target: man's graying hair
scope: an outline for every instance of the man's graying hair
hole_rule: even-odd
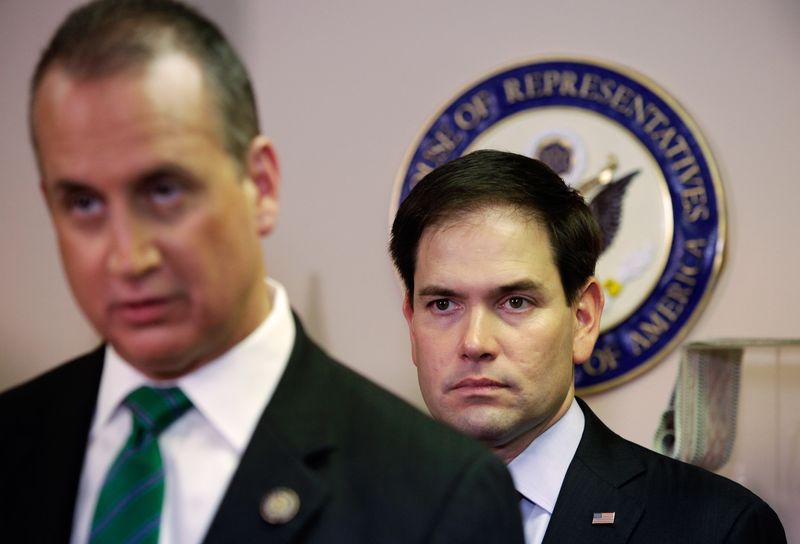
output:
[[[189,6],[173,0],[97,0],[78,8],[70,14],[58,29],[39,60],[31,82],[31,109],[36,92],[48,70],[55,66],[62,68],[72,77],[83,79],[101,78],[143,66],[165,52],[178,51],[185,53],[198,62],[217,105],[220,132],[227,150],[240,167],[244,164],[249,143],[260,132],[255,100],[248,74],[237,54],[214,23]]]

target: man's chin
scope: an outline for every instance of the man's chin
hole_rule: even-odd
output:
[[[504,408],[484,406],[462,409],[450,413],[457,417],[443,417],[444,421],[464,434],[487,444],[493,444],[502,443],[512,431],[515,418]]]
[[[159,380],[165,380],[178,378],[194,369],[199,358],[190,347],[197,344],[180,342],[173,336],[154,334],[144,335],[140,334],[108,339],[110,343],[123,360],[142,373],[151,378]]]

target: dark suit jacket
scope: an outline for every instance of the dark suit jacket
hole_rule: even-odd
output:
[[[296,342],[287,368],[255,431],[208,532],[206,542],[402,543],[523,542],[517,496],[503,464],[479,445],[446,428],[326,356],[304,333],[298,322]],[[69,542],[76,494],[103,364],[103,348],[65,364],[27,384],[0,395],[0,540],[11,542]],[[261,519],[259,506],[266,493],[279,486],[296,490],[301,502],[298,514],[288,523],[272,525]]]
[[[575,456],[570,464],[545,535],[544,544],[590,542],[594,544],[617,543],[786,543],[786,537],[777,515],[765,502],[739,484],[692,465],[677,461],[625,440],[611,431],[599,420],[582,400],[577,399],[585,415],[585,429]],[[593,513],[615,512],[616,518],[612,526],[591,524]]]

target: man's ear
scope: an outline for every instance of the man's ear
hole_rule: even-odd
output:
[[[53,213],[54,209],[54,205],[51,191],[45,183],[44,179],[40,179],[39,184],[39,190],[41,197],[42,197],[47,208],[47,211],[51,221],[55,221],[55,216]]]
[[[402,312],[407,323],[410,337],[412,362],[417,366],[416,349],[416,340],[413,325],[413,315],[414,311],[411,296],[412,296],[407,290],[403,301]]]
[[[253,183],[256,191],[256,221],[259,235],[264,236],[271,233],[277,222],[279,206],[280,171],[276,153],[270,140],[260,134],[252,140],[249,147],[246,166],[249,181]]]
[[[405,318],[410,328],[413,315],[413,305],[411,299],[411,295],[406,290],[403,302],[402,311]]]
[[[604,302],[603,292],[596,278],[591,277],[581,290],[577,299],[572,306],[574,314],[573,357],[574,364],[581,364],[588,360],[592,353],[600,331],[600,323]]]
[[[43,179],[40,179],[38,186],[41,197],[44,199],[45,203],[48,207],[49,209],[50,205],[50,200],[48,197],[48,192]]]

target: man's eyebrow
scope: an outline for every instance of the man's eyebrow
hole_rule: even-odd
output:
[[[145,184],[167,178],[191,178],[192,174],[185,169],[175,165],[162,165],[146,171],[137,176],[135,182],[137,184]]]
[[[70,179],[60,179],[51,184],[44,184],[45,190],[53,194],[65,194],[80,191],[93,190],[90,184]]]
[[[457,296],[458,294],[455,290],[441,286],[433,285],[422,287],[417,293],[417,296],[424,297],[442,297],[449,298]]]
[[[532,292],[538,292],[543,291],[543,285],[539,282],[529,279],[525,279],[496,287],[495,292],[499,295],[515,292],[525,291]]]
[[[528,279],[521,280],[499,286],[492,290],[493,296],[502,296],[500,295],[516,292],[533,292],[535,293],[543,291],[543,285],[539,282]],[[415,295],[421,297],[436,297],[451,298],[459,296],[459,292],[451,288],[437,285],[431,285],[420,288]]]
[[[144,185],[167,178],[180,178],[189,179],[193,176],[187,170],[178,166],[168,165],[156,167],[145,171],[135,177],[132,186],[134,187]],[[67,193],[76,191],[91,190],[95,190],[91,183],[88,183],[68,178],[56,180],[53,184],[45,184],[45,188],[49,187],[55,193]]]

